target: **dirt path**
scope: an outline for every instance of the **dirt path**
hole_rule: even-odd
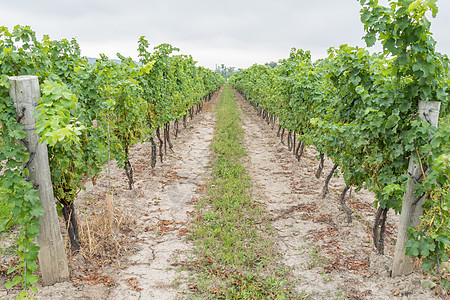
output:
[[[174,299],[180,296],[180,292],[187,287],[183,284],[179,285],[182,281],[181,277],[186,274],[177,272],[171,265],[180,259],[184,259],[191,251],[192,245],[184,236],[196,200],[203,185],[207,173],[206,168],[210,158],[210,145],[213,135],[215,122],[210,108],[212,104],[208,102],[202,114],[196,116],[195,124],[180,132],[178,139],[174,143],[174,153],[168,155],[162,165],[158,168],[156,176],[149,174],[143,174],[139,177],[148,179],[139,179],[135,182],[139,187],[137,191],[142,193],[136,200],[128,199],[141,213],[136,220],[140,229],[137,237],[140,241],[138,245],[139,251],[128,259],[129,266],[115,276],[110,272],[120,285],[110,292],[110,299]],[[131,277],[136,284],[136,289],[132,290],[127,283]]]
[[[138,252],[128,259],[128,266],[114,276],[114,270],[107,271],[119,283],[118,287],[111,291],[109,299],[177,299],[186,287],[181,277],[188,274],[178,272],[171,265],[179,260],[183,260],[191,252],[192,243],[187,241],[184,235],[197,198],[202,189],[208,172],[206,168],[210,159],[210,144],[213,137],[215,120],[211,110],[213,103],[207,103],[204,107],[203,112],[196,116],[192,124],[186,129],[181,130],[178,137],[174,142],[174,153],[170,153],[165,159],[163,164],[158,166],[155,177],[150,174],[151,170],[147,169],[136,182],[139,187],[136,192],[141,193],[137,199],[126,199],[132,201],[136,211],[136,220],[140,229],[137,236],[138,240]],[[130,289],[130,277],[136,284],[136,289]]]
[[[243,112],[242,121],[245,134],[245,143],[251,163],[248,170],[254,181],[254,192],[257,199],[266,205],[268,211],[273,217],[273,226],[276,232],[278,246],[283,256],[283,263],[291,267],[294,276],[298,281],[297,287],[299,292],[304,291],[312,299],[395,299],[399,298],[410,299],[438,299],[432,292],[421,287],[422,276],[419,271],[407,277],[391,279],[388,275],[388,269],[391,265],[396,231],[397,218],[391,214],[388,217],[385,256],[377,255],[373,246],[370,226],[373,222],[376,211],[372,206],[373,195],[366,191],[354,194],[347,201],[354,212],[353,223],[347,224],[345,215],[339,208],[339,196],[345,185],[342,178],[332,178],[330,185],[330,193],[323,200],[321,195],[324,179],[333,166],[328,160],[321,178],[317,180],[314,174],[318,164],[315,158],[317,154],[313,148],[307,148],[300,163],[276,137],[277,132],[259,118],[254,109],[237,94]]]

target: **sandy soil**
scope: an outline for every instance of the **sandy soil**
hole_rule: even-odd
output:
[[[390,214],[388,220],[385,256],[378,255],[372,245],[370,225],[373,221],[375,210],[372,206],[373,195],[366,191],[354,194],[347,200],[354,213],[353,223],[347,224],[345,215],[339,208],[339,195],[344,186],[342,178],[332,178],[330,186],[330,192],[324,200],[320,195],[325,177],[331,168],[331,161],[326,161],[322,177],[316,180],[314,173],[317,166],[314,148],[308,148],[301,161],[297,161],[276,136],[277,132],[260,119],[249,105],[241,99],[242,120],[245,133],[245,146],[248,152],[248,170],[254,182],[253,195],[256,201],[264,203],[272,217],[276,240],[283,257],[282,263],[291,267],[294,277],[298,280],[297,289],[304,292],[312,299],[438,299],[433,292],[421,287],[422,274],[418,271],[410,276],[392,279],[387,274],[391,264],[398,218]],[[48,287],[39,286],[36,299],[175,299],[186,298],[189,290],[186,278],[189,274],[178,271],[174,265],[191,255],[193,246],[186,238],[185,233],[193,214],[196,199],[201,196],[208,175],[215,121],[212,108],[217,96],[212,102],[205,105],[203,112],[195,116],[186,129],[181,129],[177,139],[171,138],[174,145],[173,153],[169,148],[162,164],[159,160],[153,175],[149,163],[151,150],[149,144],[133,146],[131,159],[135,172],[135,189],[129,192],[124,171],[118,169],[112,164],[111,173],[114,196],[116,230],[114,235],[105,234],[101,237],[116,253],[110,257],[95,254],[95,247],[84,238],[85,251],[70,258],[72,282],[63,283]],[[104,200],[108,187],[106,174],[102,173],[94,186],[90,181],[86,185],[86,190],[79,195],[77,202],[80,223],[88,216],[94,221],[88,230],[101,232],[105,217]],[[0,287],[0,299],[13,299],[15,294]],[[81,227],[85,237],[87,230],[86,223]]]

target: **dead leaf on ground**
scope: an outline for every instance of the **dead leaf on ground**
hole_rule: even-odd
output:
[[[113,286],[117,286],[117,282],[116,282],[108,276],[101,273],[101,269],[99,268],[84,268],[86,269],[82,269],[83,273],[84,274],[76,275],[72,275],[71,277],[71,281],[75,283],[73,284],[76,286],[87,285],[92,285],[103,284],[110,287]]]
[[[337,229],[333,227],[328,226],[328,227],[320,229],[319,231],[314,234],[314,241],[323,240],[324,238],[328,238],[335,237],[339,233]]]
[[[125,283],[126,282],[128,287],[133,290],[139,292],[143,290],[139,285],[140,285],[139,282],[136,277],[131,277],[127,279],[125,279]]]
[[[198,198],[196,197],[195,197],[190,200],[191,201],[186,202],[186,204],[196,204],[198,202]]]
[[[322,214],[318,216],[313,219],[313,221],[314,223],[323,222],[327,223],[332,221],[332,216],[329,214]]]

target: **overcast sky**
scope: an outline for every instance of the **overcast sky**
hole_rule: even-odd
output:
[[[51,39],[76,38],[82,49],[82,54],[91,57],[98,57],[101,52],[113,59],[118,52],[126,56],[137,57],[137,41],[142,34],[149,40],[151,48],[162,43],[168,43],[181,49],[182,53],[192,55],[198,64],[213,69],[217,63],[245,69],[255,63],[265,63],[287,57],[292,47],[310,50],[314,59],[325,57],[327,48],[345,43],[356,46],[365,46],[362,37],[364,33],[359,12],[361,7],[357,0],[233,0],[225,1],[203,0],[126,0],[0,0],[0,26],[12,27],[17,24],[30,25],[40,39],[44,33],[50,35]],[[436,19],[432,19],[432,31],[437,42],[437,51],[450,55],[450,0],[438,0],[439,13]]]

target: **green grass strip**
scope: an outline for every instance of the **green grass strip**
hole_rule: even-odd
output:
[[[217,125],[213,145],[214,156],[213,173],[208,189],[208,196],[200,200],[198,204],[198,216],[193,226],[192,237],[196,246],[196,259],[193,264],[197,271],[193,278],[196,296],[203,298],[226,299],[287,299],[300,298],[295,295],[286,267],[277,265],[276,261],[279,256],[275,248],[267,215],[263,207],[251,198],[251,180],[245,168],[244,163],[246,152],[243,146],[243,134],[238,107],[229,85],[224,88],[217,110]]]

